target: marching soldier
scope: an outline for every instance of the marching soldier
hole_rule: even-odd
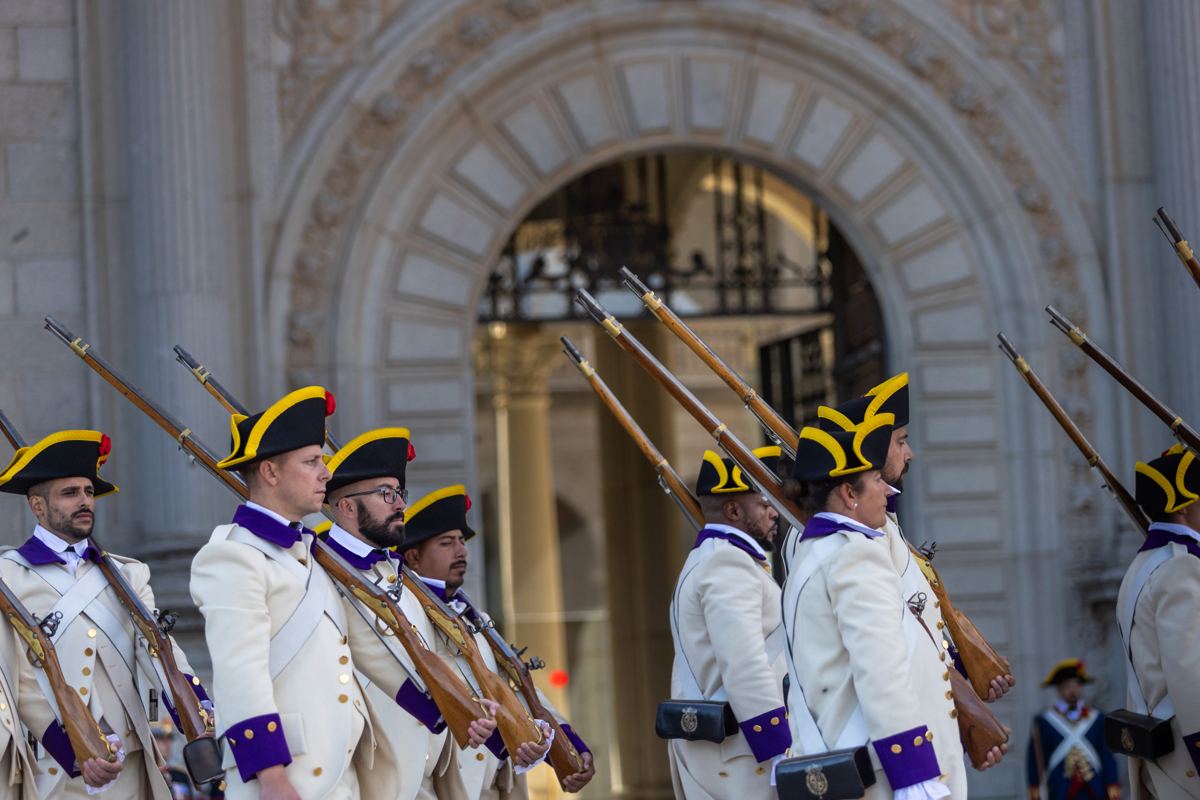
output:
[[[1130,774],[1133,798],[1200,798],[1200,693],[1196,688],[1200,680],[1200,535],[1200,469],[1193,454],[1177,444],[1155,460],[1135,464],[1135,500],[1152,521],[1145,542],[1126,573],[1118,595],[1117,614],[1126,653],[1129,674],[1127,700],[1132,711],[1162,720],[1169,720],[1174,742],[1173,751],[1154,760],[1130,758]]]
[[[948,643],[927,625],[905,589],[884,532],[890,489],[879,471],[886,461],[895,421],[892,413],[872,413],[854,429],[832,432],[809,426],[801,431],[794,472],[793,496],[811,516],[802,534],[788,547],[789,572],[782,603],[791,685],[788,701],[789,719],[797,747],[808,755],[870,743],[877,779],[866,796],[883,799],[904,788],[908,798],[966,797],[966,784],[952,692],[948,689]],[[994,763],[1003,756],[999,747],[988,756]]]
[[[403,540],[407,491],[405,481],[407,463],[415,455],[407,428],[386,428],[367,432],[349,442],[326,462],[332,476],[325,488],[334,523],[322,538],[330,547],[384,590],[396,589],[400,576],[396,548]],[[400,761],[400,800],[466,799],[466,792],[453,759],[454,748],[445,723],[430,695],[422,688],[410,658],[398,644],[391,648],[407,675],[394,703],[372,682],[366,692],[379,713],[383,735]],[[398,604],[425,644],[433,643],[433,629],[417,598],[410,592],[402,592]],[[488,740],[497,727],[494,718],[478,718],[472,725],[472,746],[477,747]],[[349,614],[371,612],[351,606]],[[494,712],[493,702],[481,700]]]
[[[454,485],[437,490],[414,502],[407,510],[404,542],[402,546],[407,564],[427,585],[440,594],[450,607],[479,629],[490,623],[490,617],[475,605],[461,588],[468,568],[466,542],[476,534],[465,519],[471,503],[464,486]],[[550,744],[548,736],[541,744],[527,743],[521,745],[516,753],[497,759],[495,743],[487,753],[482,749],[472,756],[458,753],[462,778],[469,798],[524,797],[527,792],[526,781],[521,776],[546,758]],[[543,697],[543,703],[552,713],[583,758],[584,770],[565,779],[567,791],[577,792],[594,776],[592,754],[582,740]],[[485,637],[477,632],[475,637],[484,660],[493,671],[498,670],[495,657]],[[443,655],[449,659],[455,658],[443,636],[439,635],[435,638]],[[546,731],[549,727],[539,721],[539,725]]]
[[[103,770],[111,783],[105,797],[170,799],[170,792],[160,772],[160,759],[150,727],[157,693],[163,690],[139,649],[139,632],[99,568],[100,553],[89,539],[94,527],[94,499],[116,492],[118,488],[97,475],[112,448],[109,438],[96,430],[62,430],[18,451],[0,477],[0,491],[25,495],[37,522],[31,537],[18,548],[6,550],[0,558],[0,577],[37,618],[61,614],[54,640],[61,665],[103,730],[119,738],[125,761],[118,777],[114,765],[99,761],[82,765],[83,780],[73,780],[75,773],[59,766],[74,761],[65,731],[56,723],[43,728],[41,721],[30,726],[33,731],[45,730],[38,791],[45,797],[85,797],[87,785],[96,785],[96,770]],[[148,566],[132,559],[111,556],[122,574],[148,608],[155,607]],[[175,646],[175,658],[182,669],[190,671],[184,654]],[[189,675],[201,699],[207,700],[197,680]]]
[[[736,718],[738,730],[721,741],[670,739],[668,749],[675,795],[693,800],[705,798],[763,798],[774,794],[771,782],[772,761],[785,753],[791,742],[784,705],[783,682],[786,668],[780,619],[780,589],[772,577],[767,556],[777,532],[778,514],[735,464],[712,451],[705,451],[695,489],[706,521],[677,581],[670,609],[675,652],[671,686],[672,698],[681,701],[725,701]],[[780,455],[778,446],[757,449],[754,453],[773,467]],[[694,726],[684,719],[683,730]]]
[[[1058,696],[1052,706],[1035,717],[1027,750],[1027,783],[1029,800],[1042,800],[1041,786],[1046,786],[1046,800],[1121,800],[1116,761],[1104,740],[1104,713],[1088,706],[1083,697],[1083,686],[1093,681],[1081,660],[1074,658],[1058,662],[1042,683],[1042,687],[1054,687]]]
[[[327,573],[316,563],[310,551],[313,534],[300,520],[321,510],[330,474],[322,457],[326,416],[334,411],[334,399],[323,387],[311,386],[288,394],[259,414],[231,417],[232,451],[218,466],[242,472],[251,499],[236,510],[232,524],[218,526],[192,562],[191,594],[205,620],[205,634],[214,669],[214,693],[218,702],[218,731],[226,742],[227,798],[374,798],[395,800],[398,790],[397,766],[391,748],[376,741],[379,724],[356,676],[357,668],[387,695],[397,697],[404,677],[394,657],[356,614],[349,614]]]

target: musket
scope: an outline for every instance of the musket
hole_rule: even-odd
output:
[[[1172,245],[1177,255],[1188,271],[1196,285],[1200,288],[1200,262],[1196,258],[1192,249],[1164,208],[1159,207],[1153,220],[1160,230]]]
[[[501,736],[510,753],[515,754],[517,747],[524,742],[541,743],[543,735],[533,721],[539,709],[556,730],[559,725],[542,706],[534,691],[534,702],[529,706],[532,716],[522,708],[509,685],[486,665],[470,630],[461,617],[455,612],[400,560],[398,565],[402,576],[402,584],[415,594],[430,621],[455,645],[475,676],[483,695],[497,702],[501,708],[496,717]],[[235,396],[212,377],[212,373],[181,346],[174,347],[178,363],[182,363],[216,400],[231,414],[248,414],[247,409]],[[561,779],[582,770],[582,761],[567,737],[557,729],[551,752],[559,754],[555,768]],[[358,586],[351,594],[361,600],[361,594],[369,587],[381,592],[374,584],[363,579],[343,561],[344,568],[338,567],[333,572],[353,580]],[[341,559],[323,542],[317,539],[316,558],[329,571],[326,560]],[[326,442],[334,452],[340,449],[340,443],[326,427]],[[396,606],[388,614],[403,620],[403,612]],[[492,629],[488,640],[494,651],[497,646],[492,638],[499,638]],[[367,605],[374,612],[382,601],[377,599]],[[422,675],[433,695],[434,682]],[[466,738],[459,740],[460,746],[466,747]],[[513,687],[521,687],[520,682],[514,682]],[[557,744],[560,737],[566,746]],[[449,725],[450,717],[443,713]],[[517,659],[522,669],[526,666]],[[507,649],[507,643],[499,642]]]
[[[442,659],[429,651],[416,635],[391,595],[358,575],[357,580],[336,584],[340,591],[348,593],[381,612],[380,619],[387,624],[412,657],[415,666],[435,701],[444,700],[447,706],[437,705],[457,741],[466,745],[470,720],[478,718],[477,704],[470,690]],[[97,355],[91,345],[76,337],[62,325],[47,318],[47,326],[94,370],[171,436],[192,459],[241,499],[248,499],[249,493],[243,481],[232,473],[217,466],[218,459],[191,431],[130,384]],[[321,541],[316,540],[313,547],[314,557],[328,572],[350,579],[356,578],[356,571]],[[496,717],[508,716],[503,712]]]
[[[648,310],[709,367],[731,389],[740,397],[745,405],[758,420],[773,441],[783,448],[790,456],[794,456],[799,440],[798,432],[790,425],[742,378],[717,354],[634,273],[626,267],[621,267],[620,272],[624,285],[640,298]]]
[[[1047,305],[1045,309],[1051,318],[1051,323],[1070,338],[1080,349],[1114,378],[1141,403],[1170,428],[1172,432],[1181,443],[1195,454],[1200,455],[1200,434],[1173,411],[1158,400],[1138,381],[1129,374],[1109,355],[1091,342],[1087,335],[1053,306]]]
[[[182,733],[187,741],[183,751],[185,765],[193,782],[198,785],[219,781],[224,775],[220,750],[213,735],[214,721],[210,712],[202,706],[191,682],[177,664],[172,641],[160,623],[172,619],[169,612],[154,613],[148,609],[93,533],[88,538],[100,554],[98,566],[107,582],[143,637],[150,657],[158,662]],[[25,446],[23,439],[6,415],[0,412],[0,425],[6,438],[17,448]]]
[[[1018,371],[1083,456],[1089,467],[1099,473],[1102,479],[1102,487],[1119,505],[1138,529],[1145,533],[1148,529],[1150,521],[1127,490],[1101,457],[1097,451],[1021,355],[1016,350],[1012,343],[1004,333],[997,333],[1000,348],[1013,363]]]
[[[654,377],[683,408],[715,439],[717,443],[743,472],[768,496],[782,518],[797,530],[803,530],[806,516],[795,503],[784,495],[780,479],[762,463],[744,443],[728,430],[728,426],[720,421],[710,410],[584,289],[579,289],[575,298],[596,322],[641,366]]]
[[[697,500],[665,457],[644,432],[592,366],[582,355],[568,337],[562,335],[561,340],[565,353],[576,366],[605,406],[624,429],[655,469],[661,488],[676,504],[696,530],[702,529],[704,523],[702,511]]]

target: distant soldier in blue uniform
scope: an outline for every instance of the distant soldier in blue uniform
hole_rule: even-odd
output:
[[[1029,800],[1119,800],[1121,795],[1115,759],[1104,743],[1104,714],[1084,701],[1084,685],[1093,681],[1080,659],[1067,659],[1054,666],[1041,686],[1055,688],[1058,696],[1053,705],[1035,717],[1027,753],[1027,785]],[[1044,785],[1046,796],[1041,794]]]

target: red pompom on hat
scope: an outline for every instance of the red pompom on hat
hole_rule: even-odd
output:
[[[408,447],[407,460],[410,462],[415,459],[416,455],[415,448],[410,441]]]
[[[327,390],[325,393],[325,415],[329,416],[333,414],[336,408],[336,401],[334,395]]]

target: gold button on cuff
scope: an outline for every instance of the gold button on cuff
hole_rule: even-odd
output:
[[[346,703],[349,699],[347,695],[345,694],[340,694],[338,697],[338,701],[341,703]]]
[[[770,723],[772,726],[776,726],[780,724],[780,718],[778,717],[773,717],[770,719]]]
[[[893,744],[890,749],[893,754],[900,754],[902,751],[902,747],[898,744]]]
[[[918,736],[914,738],[913,743],[914,746],[921,746],[924,741],[923,736]]]
[[[933,735],[932,731],[926,731],[925,735],[925,739],[928,743],[932,741]]]
[[[228,737],[227,738],[228,743],[232,746],[236,745],[236,740],[232,738]]]
[[[950,718],[955,719],[957,718],[958,714],[958,713],[957,709],[950,709],[949,714]]]
[[[341,674],[338,679],[340,683],[344,684],[348,684],[350,680],[350,676],[347,674]]]
[[[93,649],[89,647],[90,648],[85,648],[84,653],[85,656],[90,656],[94,655],[94,653]]]
[[[477,753],[475,758],[479,761],[483,761],[485,757],[483,753]]]
[[[267,724],[267,732],[275,732],[277,729],[277,722],[272,721]]]
[[[314,776],[319,776],[321,775],[323,771],[322,767],[319,767],[319,766],[314,768],[312,772]]]
[[[90,638],[95,638],[97,634],[97,633],[96,629],[92,628],[90,628],[87,632],[87,636]]]
[[[193,685],[199,686],[201,682],[199,678],[194,676],[193,675],[192,680]]]
[[[245,729],[243,732],[243,737],[247,740],[253,739],[254,735],[253,730],[249,729]]]
[[[753,727],[753,731],[757,733],[761,733],[763,729],[761,725],[755,724]]]
[[[349,659],[348,656],[344,655],[339,658],[339,663],[344,665],[348,663]]]

